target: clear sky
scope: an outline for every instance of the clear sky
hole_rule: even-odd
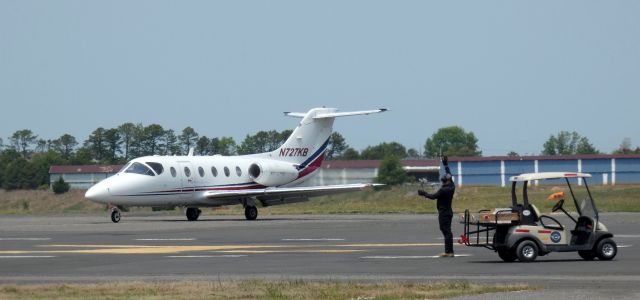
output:
[[[484,155],[502,155],[512,150],[524,154],[538,154],[547,138],[561,130],[576,131],[585,136],[601,151],[612,151],[628,136],[634,147],[640,145],[640,1],[206,1],[50,1],[0,0],[0,135],[4,140],[18,129],[29,128],[42,138],[53,139],[67,132],[82,141],[97,127],[113,128],[125,122],[157,123],[177,131],[190,125],[203,136],[233,136],[237,141],[260,130],[294,128],[297,119],[282,117],[282,111],[304,111],[317,106],[336,107],[344,111],[385,107],[392,111],[378,115],[338,119],[334,127],[357,149],[393,140],[422,151],[425,140],[439,128],[456,124],[475,133]]]

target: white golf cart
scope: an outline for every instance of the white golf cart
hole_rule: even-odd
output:
[[[559,172],[545,172],[523,174],[511,177],[512,187],[511,195],[513,207],[506,209],[483,210],[473,215],[467,209],[462,220],[464,227],[464,234],[458,242],[473,247],[483,247],[496,251],[501,259],[507,262],[511,262],[517,259],[522,262],[534,261],[539,256],[543,256],[551,252],[571,252],[576,251],[585,260],[592,260],[597,257],[601,260],[611,260],[617,255],[617,244],[612,240],[613,236],[599,220],[598,212],[586,180],[592,175],[583,173]],[[564,192],[558,192],[551,195],[547,199],[557,201],[552,210],[553,212],[562,211],[574,224],[566,226],[550,215],[543,215],[533,204],[529,203],[527,188],[531,182],[539,180],[554,180],[566,183],[578,215],[577,219],[564,209]],[[577,192],[569,181],[581,181],[586,192]],[[523,186],[522,203],[518,203],[516,189],[519,185]]]

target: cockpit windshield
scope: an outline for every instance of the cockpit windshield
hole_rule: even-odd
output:
[[[137,162],[131,163],[124,172],[127,173],[141,174],[142,175],[155,176],[155,175],[151,169],[143,164]]]
[[[128,162],[117,172],[121,173],[125,172],[129,167],[131,164],[131,162]]]
[[[163,165],[159,163],[155,162],[146,162],[146,164],[152,168],[156,173],[158,175],[162,174],[164,170]]]

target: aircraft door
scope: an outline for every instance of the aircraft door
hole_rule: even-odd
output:
[[[179,162],[179,169],[180,167],[179,173],[181,173],[181,183],[182,191],[181,198],[189,198],[193,197],[193,193],[195,189],[195,174],[196,170],[195,170],[190,162]]]

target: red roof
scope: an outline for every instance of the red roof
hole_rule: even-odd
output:
[[[322,163],[322,168],[329,169],[360,168],[378,168],[381,160],[329,160]],[[432,166],[439,166],[439,160],[402,160],[401,163],[405,166],[419,167]]]
[[[66,174],[70,174],[77,173],[75,174],[90,173],[115,173],[119,171],[124,165],[55,165],[50,167],[49,174],[59,174],[63,173]]]

